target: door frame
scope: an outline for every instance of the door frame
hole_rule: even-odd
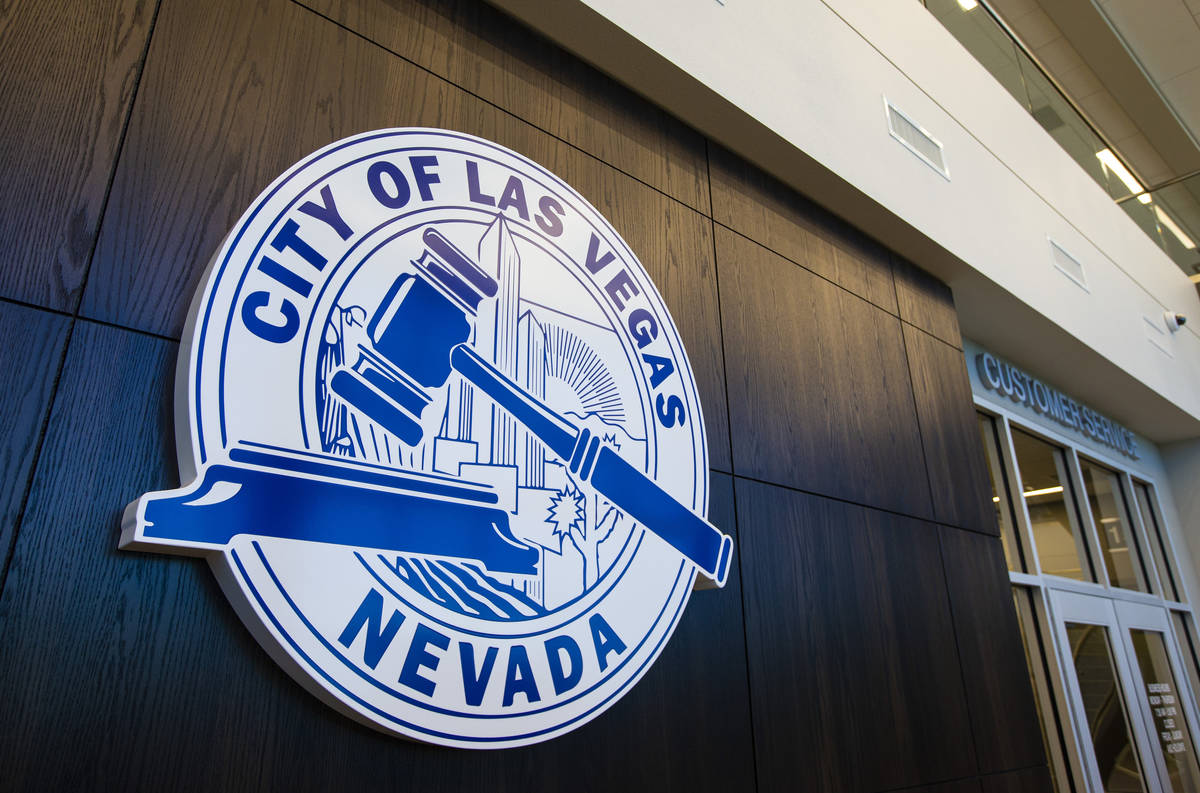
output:
[[[1074,728],[1076,751],[1081,759],[1088,789],[1100,793],[1105,790],[1099,770],[1075,665],[1067,632],[1067,622],[1107,628],[1111,656],[1124,708],[1127,728],[1138,756],[1141,774],[1148,793],[1170,793],[1170,787],[1164,785],[1163,765],[1158,755],[1157,735],[1147,733],[1145,708],[1138,698],[1144,687],[1133,659],[1131,643],[1118,617],[1115,601],[1105,597],[1060,589],[1050,589],[1053,628],[1066,690],[1067,705]],[[1161,609],[1164,621],[1168,619],[1165,611]]]
[[[1147,698],[1149,693],[1134,651],[1130,630],[1136,629],[1158,633],[1162,636],[1175,686],[1175,699],[1188,728],[1193,744],[1193,754],[1196,733],[1197,717],[1194,699],[1190,694],[1182,655],[1176,641],[1170,616],[1166,608],[1125,601],[1115,601],[1114,606],[1130,667],[1131,681],[1144,701],[1140,703],[1140,715],[1154,748],[1152,754],[1162,789],[1171,793],[1172,789],[1150,703]]]

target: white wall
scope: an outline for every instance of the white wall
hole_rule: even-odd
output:
[[[1176,511],[1176,518],[1189,545],[1194,571],[1200,570],[1200,439],[1171,444],[1162,448],[1161,455],[1173,496],[1173,505]],[[1200,596],[1194,588],[1192,592]]]
[[[916,0],[668,0],[557,0],[492,0],[730,148],[762,166],[953,285],[965,333],[1037,375],[1071,381],[1079,398],[1160,442],[1200,436],[1200,300],[1193,285],[1023,109]],[[888,135],[883,103],[884,96],[943,142],[952,179],[947,181]],[[1143,314],[1158,319],[1167,308],[1192,316],[1193,324],[1164,339],[1168,354],[1149,344]],[[1085,265],[1087,292],[1052,267],[1048,238],[1055,240]]]

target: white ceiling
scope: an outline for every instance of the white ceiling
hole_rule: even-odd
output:
[[[1200,26],[1200,0],[991,0],[990,4],[1043,67],[1132,168],[1144,184],[1152,186],[1200,169]]]
[[[1098,7],[1186,128],[1190,131],[1194,140],[1200,140],[1200,0],[1099,0]]]

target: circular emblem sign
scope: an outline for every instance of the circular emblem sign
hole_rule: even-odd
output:
[[[335,142],[291,168],[257,199],[223,243],[194,301],[181,351],[177,389],[178,453],[184,488],[145,495],[126,510],[121,547],[206,555],[242,618],[283,667],[325,701],[365,723],[412,739],[462,747],[510,747],[537,742],[571,730],[600,714],[635,683],[658,655],[682,614],[697,573],[723,585],[730,561],[732,541],[704,520],[707,502],[706,442],[695,385],[682,345],[661,298],[634,254],[600,214],[564,182],[529,160],[493,143],[443,130],[394,128]]]

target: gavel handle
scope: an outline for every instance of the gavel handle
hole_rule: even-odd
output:
[[[459,344],[451,352],[451,366],[520,422],[556,455],[566,462],[571,473],[590,484],[614,504],[680,552],[720,587],[726,583],[732,554],[732,539],[679,502],[640,471],[633,467],[586,428],[582,430],[521,389],[468,347]]]

